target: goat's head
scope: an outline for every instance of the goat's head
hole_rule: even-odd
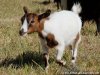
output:
[[[25,7],[23,7],[24,13],[24,14],[21,18],[22,25],[20,30],[19,33],[21,36],[34,32],[38,31],[39,26],[40,22],[40,20],[49,16],[51,12],[50,10],[47,10],[45,13],[38,15],[34,13],[29,13],[27,8]]]

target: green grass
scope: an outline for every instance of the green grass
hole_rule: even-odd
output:
[[[0,75],[46,75],[44,68],[44,64],[42,56],[42,50],[39,39],[38,38],[37,33],[31,34],[25,37],[20,37],[19,34],[19,30],[21,26],[20,19],[23,14],[23,6],[27,6],[29,8],[30,12],[34,12],[38,14],[43,12],[47,9],[51,9],[53,11],[51,12],[56,11],[57,8],[56,7],[53,3],[47,4],[49,5],[43,5],[42,2],[46,0],[0,0]],[[95,34],[96,27],[94,22],[92,25],[88,25],[92,23],[90,22],[86,22],[84,27],[82,30],[82,40],[79,47],[78,51],[78,55],[76,65],[76,66],[74,69],[71,65],[71,51],[67,47],[63,59],[66,60],[67,63],[65,67],[59,66],[55,61],[55,55],[56,51],[55,49],[51,49],[50,52],[50,61],[49,59],[50,65],[47,75],[55,75],[62,74],[70,72],[99,72],[100,74],[100,36],[96,37]]]

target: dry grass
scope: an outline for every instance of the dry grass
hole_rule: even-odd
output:
[[[37,34],[35,33],[25,37],[20,37],[18,31],[19,33],[20,25],[20,18],[23,14],[23,6],[27,6],[31,12],[35,12],[38,14],[45,11],[46,9],[50,9],[53,11],[55,11],[57,9],[54,4],[51,3],[47,5],[43,5],[42,2],[46,0],[0,0],[0,75],[44,75],[46,74],[44,68],[44,63],[42,59],[42,50]],[[50,67],[48,71],[48,75],[54,75],[67,73],[72,72],[79,72],[77,73],[85,72],[85,73],[89,72],[93,73],[92,72],[96,73],[99,72],[100,74],[100,39],[99,35],[97,38],[94,34],[96,29],[95,27],[95,23],[92,24],[94,25],[88,25],[91,24],[86,22],[83,30],[82,31],[82,41],[79,48],[78,52],[78,56],[76,64],[76,67],[72,68],[71,63],[71,52],[69,49],[65,51],[64,58],[67,62],[66,66],[64,67],[60,66],[56,63],[55,62],[55,49],[50,50]]]

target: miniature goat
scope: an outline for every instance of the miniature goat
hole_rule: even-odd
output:
[[[74,11],[69,11],[65,10],[58,12],[56,12],[52,14],[49,13],[49,15],[45,16],[46,13],[45,12],[44,16],[38,15],[33,13],[29,13],[25,7],[24,10],[25,13],[21,20],[22,22],[22,26],[20,30],[20,35],[26,35],[28,33],[38,32],[44,52],[43,51],[44,55],[43,53],[45,60],[45,67],[48,68],[49,52],[49,48],[54,48],[54,46],[57,51],[56,61],[60,64],[63,65],[65,65],[65,61],[62,60],[63,53],[65,49],[65,47],[71,45],[72,47],[72,63],[74,64],[76,59],[77,53],[77,49],[81,38],[80,34],[82,23],[80,17],[77,15],[81,12],[78,11],[81,10],[80,5],[79,4],[75,5],[74,5],[72,10]]]

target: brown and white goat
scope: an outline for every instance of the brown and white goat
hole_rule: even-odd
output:
[[[65,49],[66,46],[71,45],[72,47],[72,63],[75,63],[76,58],[77,54],[77,50],[78,46],[79,43],[81,38],[80,34],[82,23],[80,17],[78,16],[79,10],[81,10],[79,5],[74,5],[72,9],[74,11],[69,11],[65,10],[58,12],[56,12],[52,14],[50,14],[50,11],[46,11],[46,13],[41,14],[43,15],[38,15],[33,13],[29,13],[25,7],[24,6],[24,11],[25,13],[21,20],[22,22],[22,26],[20,30],[20,35],[25,35],[29,33],[37,32],[39,35],[44,52],[45,63],[45,67],[48,68],[48,67],[49,62],[48,64],[49,57],[48,52],[49,54],[49,48],[54,48],[54,46],[57,51],[56,61],[60,64],[65,65],[65,61],[62,60],[63,53]]]

